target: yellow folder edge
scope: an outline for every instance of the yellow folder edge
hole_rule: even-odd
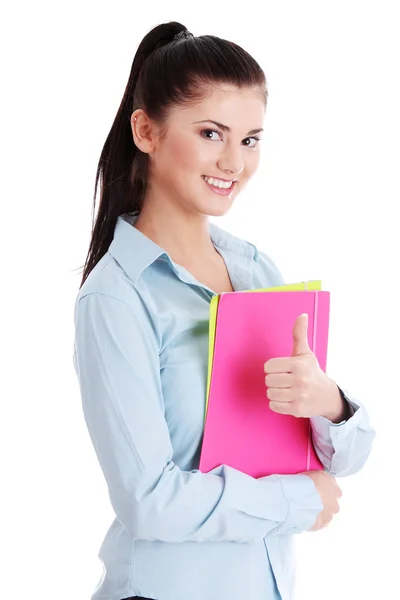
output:
[[[211,299],[210,306],[209,335],[209,353],[208,368],[207,383],[206,402],[205,413],[207,413],[211,378],[215,341],[216,324],[219,300],[222,294],[217,294]],[[297,291],[321,291],[321,279],[303,282],[267,288],[243,290],[247,292],[252,292]]]

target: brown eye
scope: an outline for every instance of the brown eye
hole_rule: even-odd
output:
[[[256,147],[258,143],[260,140],[260,138],[256,136],[252,136],[254,137],[245,138],[245,140],[243,140],[245,146],[252,148]],[[253,143],[250,142],[253,141]]]
[[[215,130],[207,129],[201,131],[201,135],[207,139],[212,140],[210,141],[215,141],[219,138],[212,137],[214,133],[215,134],[221,137],[221,133]]]

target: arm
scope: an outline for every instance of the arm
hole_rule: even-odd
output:
[[[140,297],[135,294],[129,304],[102,293],[91,293],[77,301],[75,316],[75,349],[74,362],[79,381],[85,419],[98,459],[107,483],[111,502],[117,517],[136,539],[157,540],[168,542],[197,541],[221,541],[252,542],[274,533],[298,533],[311,527],[322,508],[322,501],[312,480],[305,475],[273,476],[255,479],[223,464],[206,475],[197,470],[183,471],[172,461],[173,451],[167,425],[164,417],[159,360],[160,341]]]
[[[317,453],[325,469],[334,476],[344,476],[354,474],[362,468],[369,456],[376,433],[371,427],[366,409],[358,402],[352,399],[337,386],[340,399],[342,403],[342,408],[338,413],[338,418],[332,417],[316,416],[311,418],[311,422],[314,445]]]

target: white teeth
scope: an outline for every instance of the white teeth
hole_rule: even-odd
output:
[[[210,177],[208,177],[204,176],[205,181],[211,185],[215,187],[227,189],[231,187],[233,183],[232,181],[228,182],[225,182],[221,180]]]

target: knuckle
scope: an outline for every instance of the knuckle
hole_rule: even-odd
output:
[[[276,413],[280,413],[280,409],[279,404],[280,403],[274,402],[273,401],[269,403],[269,407],[272,411]]]

